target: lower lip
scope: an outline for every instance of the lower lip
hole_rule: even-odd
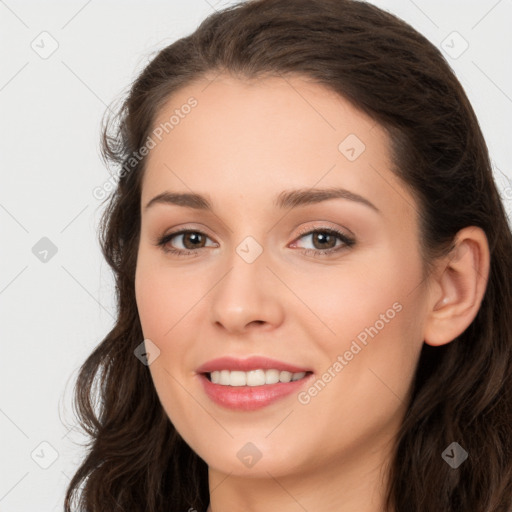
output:
[[[307,375],[301,379],[287,383],[280,383],[257,386],[229,386],[212,383],[204,374],[198,374],[201,382],[208,397],[217,404],[232,409],[250,411],[262,408],[299,390],[308,381],[313,374]]]

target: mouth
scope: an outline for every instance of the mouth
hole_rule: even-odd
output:
[[[313,379],[313,371],[297,372],[279,371],[275,369],[254,369],[246,372],[242,371],[218,370],[197,374],[205,394],[213,403],[226,409],[244,412],[254,411],[268,406],[277,401],[282,401],[295,395]]]
[[[300,366],[294,363],[279,360],[258,355],[254,355],[244,359],[228,356],[222,357],[208,361],[195,370],[205,394],[214,403],[224,408],[242,411],[249,411],[262,408],[278,400],[283,400],[307,385],[312,378],[313,372],[309,368]]]
[[[203,372],[202,375],[210,382],[221,386],[238,387],[248,386],[253,387],[257,387],[271,385],[280,383],[285,384],[301,380],[314,373],[310,371],[293,372],[274,369],[262,369],[264,368],[247,371],[233,370],[217,370],[210,372]]]

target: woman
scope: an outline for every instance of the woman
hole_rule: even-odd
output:
[[[101,240],[105,256],[115,273],[119,306],[117,324],[82,366],[75,398],[84,428],[92,438],[90,449],[67,489],[66,508],[93,511],[269,510],[378,511],[509,511],[512,504],[511,309],[512,239],[477,119],[462,88],[438,50],[407,24],[374,6],[350,0],[253,0],[211,15],[193,34],[163,49],[141,73],[114,121],[104,126],[104,157],[116,165],[119,182],[105,212]],[[93,391],[97,388],[102,402],[96,405]]]

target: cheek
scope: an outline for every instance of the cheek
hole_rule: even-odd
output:
[[[165,328],[164,321],[166,317],[165,311],[169,308],[166,300],[162,300],[162,288],[155,286],[156,282],[151,276],[146,273],[141,273],[139,278],[136,281],[136,298],[138,311],[143,333],[145,338],[156,339],[162,336]],[[168,324],[167,329],[170,327]]]
[[[180,272],[166,268],[154,258],[148,257],[142,250],[138,261],[135,279],[135,290],[138,312],[144,337],[148,338],[158,346],[160,353],[149,368],[160,401],[167,415],[179,431],[189,440],[187,433],[194,432],[194,420],[189,420],[190,416],[200,415],[201,411],[191,411],[190,396],[179,383],[185,383],[190,376],[183,373],[185,367],[192,367],[188,362],[189,354],[188,345],[189,339],[182,333],[194,331],[187,313],[195,302],[194,297],[197,293],[190,286],[186,286],[186,280]]]
[[[159,339],[164,339],[169,330],[186,314],[201,295],[200,280],[195,279],[191,276],[187,277],[182,271],[167,268],[156,258],[145,257],[143,250],[138,262],[135,280],[135,290],[137,307],[143,331],[145,337]]]
[[[298,275],[294,278],[294,282],[300,292],[299,296],[310,311],[303,311],[312,319],[311,311],[317,314],[317,333],[326,335],[325,340],[330,344],[334,343],[341,347],[358,337],[363,343],[369,336],[368,331],[375,332],[375,328],[380,332],[389,331],[388,325],[399,322],[404,316],[401,312],[413,296],[409,294],[413,288],[412,282],[416,279],[416,269],[408,267],[399,260],[384,257],[367,264],[351,265],[349,271],[342,267],[325,271],[324,277],[318,272],[313,280],[310,276]],[[298,309],[305,309],[298,303]]]
[[[374,260],[350,273],[330,281],[324,288],[324,295],[316,292],[315,302],[319,308],[321,320],[333,330],[333,334],[316,338],[326,357],[326,367],[332,366],[341,355],[344,362],[343,372],[344,376],[338,383],[347,378],[353,391],[359,386],[358,393],[364,396],[365,390],[390,387],[403,397],[406,393],[416,365],[423,341],[422,336],[425,299],[421,285],[421,266],[419,258],[406,260],[400,254],[390,250],[379,255],[378,262]]]
[[[405,403],[423,343],[422,333],[425,313],[423,287],[419,286],[421,279],[421,268],[412,261],[405,262],[397,258],[382,262],[382,266],[376,266],[373,272],[366,274],[365,280],[357,280],[350,284],[353,288],[349,304],[342,316],[346,328],[336,355],[342,355],[347,362],[343,376],[337,384],[347,386],[356,399],[353,405],[357,409],[370,415],[374,412],[383,416],[397,404]],[[358,288],[357,282],[365,285]],[[340,321],[339,330],[343,327]]]

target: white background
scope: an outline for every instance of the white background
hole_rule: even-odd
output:
[[[110,177],[99,156],[100,121],[107,105],[120,95],[158,50],[190,32],[211,12],[233,2],[199,0],[130,2],[89,0],[58,2],[0,0],[0,218],[1,240],[0,293],[1,314],[0,409],[0,512],[47,512],[62,510],[65,487],[84,453],[76,443],[84,439],[75,433],[70,398],[78,367],[112,327],[115,308],[111,273],[102,259],[96,234],[102,206],[91,192]],[[512,212],[512,159],[510,151],[512,104],[512,0],[376,0],[371,2],[402,17],[439,47],[453,46],[446,56],[466,90],[478,116],[491,153],[496,178],[508,212]],[[42,263],[31,250],[42,237],[50,238],[58,253]],[[58,49],[45,60],[31,47],[50,50],[53,38]],[[464,39],[470,47],[457,58],[452,58],[464,48]],[[46,30],[51,36],[39,35]]]

